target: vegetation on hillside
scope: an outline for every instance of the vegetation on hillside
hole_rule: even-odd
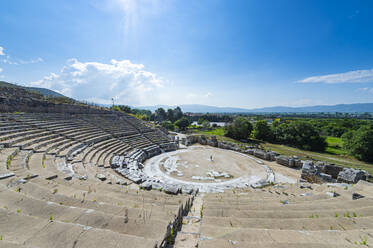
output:
[[[200,125],[205,120],[200,116],[198,120],[199,128],[193,127],[195,132],[207,135],[215,135],[222,139],[226,138],[240,143],[240,140],[248,140],[249,143],[255,143],[259,142],[265,147],[279,152],[286,155],[298,155],[306,158],[310,156],[327,161],[352,167],[357,167],[366,169],[372,172],[373,168],[364,162],[358,162],[355,158],[361,161],[369,162],[373,162],[373,123],[369,120],[364,120],[347,118],[337,119],[312,118],[312,116],[305,118],[292,117],[284,118],[264,118],[260,116],[238,116],[224,128],[219,127],[205,128]],[[245,127],[247,121],[253,123],[252,128]]]
[[[342,135],[343,145],[344,149],[351,155],[362,161],[373,162],[373,125],[366,125],[361,127],[357,130],[352,130],[347,132]]]

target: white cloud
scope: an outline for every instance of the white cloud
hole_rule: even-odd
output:
[[[94,62],[81,62],[76,59],[70,59],[58,74],[52,73],[38,81],[30,83],[29,85],[49,88],[57,91],[67,96],[82,100],[93,101],[99,103],[110,103],[113,97],[116,103],[136,105],[144,104],[154,104],[157,100],[159,90],[164,86],[165,81],[153,73],[148,71],[144,70],[144,65],[131,63],[129,60],[121,60],[123,61],[112,60],[109,64]]]
[[[43,59],[39,57],[35,59],[26,60],[20,59],[14,59],[9,55],[4,53],[4,48],[0,46],[0,56],[5,56],[5,58],[1,60],[3,63],[12,65],[27,64],[33,64],[43,62],[45,61]]]
[[[343,73],[335,74],[330,74],[326,75],[309,77],[302,80],[297,81],[303,83],[324,83],[328,84],[347,83],[356,83],[373,82],[373,69],[369,69],[371,70],[359,70],[351,71]]]
[[[20,59],[19,62],[19,64],[33,64],[43,62],[45,61],[41,58],[39,56],[38,58],[29,60],[24,60]]]
[[[357,91],[370,93],[373,94],[373,88],[365,87],[366,88],[361,88],[357,89]]]
[[[39,57],[35,59],[25,60],[21,59],[17,59],[13,60],[9,55],[6,55],[5,59],[2,60],[3,63],[11,65],[23,65],[39,63],[44,62],[44,60],[43,59]]]
[[[0,67],[0,74],[3,70],[2,67],[1,69]]]

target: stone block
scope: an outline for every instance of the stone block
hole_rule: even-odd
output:
[[[354,184],[358,182],[360,180],[364,180],[366,177],[365,172],[361,170],[357,169],[349,168],[343,168],[343,170],[338,174],[337,181],[340,183],[349,183]]]

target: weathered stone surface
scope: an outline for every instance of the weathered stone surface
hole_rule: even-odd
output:
[[[116,184],[123,185],[127,185],[127,182],[125,180],[119,179],[116,181]]]
[[[52,180],[58,177],[58,176],[56,173],[55,175],[49,176],[44,179],[48,180]]]
[[[140,188],[147,190],[151,190],[152,188],[152,183],[148,181],[146,181],[140,184]]]
[[[301,189],[306,188],[313,190],[312,189],[312,185],[309,183],[300,183],[300,187]]]
[[[180,191],[180,189],[178,185],[165,184],[163,189],[165,193],[171,194],[175,194],[175,195],[179,193]]]
[[[16,175],[12,172],[8,173],[2,174],[0,174],[0,180],[15,176]]]
[[[340,195],[338,193],[334,192],[326,192],[326,196],[327,195],[331,197],[337,197]]]
[[[7,184],[7,187],[11,188],[12,187],[19,186],[17,185],[23,184],[27,182],[27,180],[23,179],[18,179],[20,180],[11,181],[11,182]]]
[[[322,180],[328,182],[332,182],[332,176],[328,174],[322,173],[320,173],[319,176]]]
[[[23,178],[23,179],[28,180],[38,177],[40,175],[34,174],[30,175],[29,175]]]
[[[341,183],[351,183],[355,184],[356,183],[360,180],[362,180],[366,179],[365,171],[363,171],[358,169],[348,168],[343,168],[343,169],[338,175],[337,181]]]
[[[332,164],[326,164],[324,168],[324,173],[331,175],[333,179],[337,179],[339,172],[343,170],[343,167],[334,165]]]
[[[67,181],[73,180],[72,179],[73,177],[72,176],[68,176],[63,179]]]
[[[79,175],[79,180],[84,180],[84,181],[88,179],[88,176],[86,175],[81,175],[80,177]]]
[[[306,178],[312,175],[315,175],[316,171],[315,167],[314,166],[312,161],[304,161],[303,164],[302,168],[302,172],[301,177],[304,179],[308,179]]]
[[[96,174],[96,178],[97,178],[102,181],[105,181],[107,179],[105,175],[101,174]]]
[[[357,193],[353,193],[352,196],[352,200],[355,200],[360,199],[366,197],[362,195]]]
[[[266,180],[261,180],[257,182],[250,185],[251,187],[255,189],[260,188],[262,188],[269,185],[269,182]]]

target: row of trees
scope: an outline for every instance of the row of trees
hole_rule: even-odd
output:
[[[352,130],[356,130],[358,129],[363,125],[367,125],[369,122],[365,120],[351,119],[310,119],[309,121],[318,131],[321,135],[326,136],[340,137],[345,133]]]
[[[185,116],[180,107],[176,107],[175,109],[168,109],[166,112],[163,108],[159,108],[155,111],[154,116],[154,121],[156,121],[161,124],[161,126],[169,130],[174,130],[176,126],[179,130],[186,130],[186,129],[190,124],[190,120]]]
[[[287,123],[274,122],[272,126],[268,125],[267,121],[263,120],[257,121],[253,126],[247,118],[243,117],[238,117],[230,124],[226,126],[226,136],[239,140],[246,139],[251,137],[260,140],[294,146],[302,149],[314,151],[324,151],[327,145],[325,140],[311,124],[305,121],[298,120]]]
[[[176,107],[175,109],[169,109],[166,111],[162,108],[158,108],[153,114],[151,111],[147,110],[132,108],[126,105],[115,105],[111,107],[112,110],[121,111],[135,116],[140,119],[147,121],[154,121],[160,123],[164,127],[169,130],[174,130],[176,126],[180,130],[185,130],[190,124],[190,120],[185,116],[180,107]]]
[[[325,137],[321,135],[321,131],[317,127],[313,121],[299,120],[295,120],[281,123],[276,120],[271,126],[264,120],[259,120],[253,126],[247,118],[242,117],[238,117],[231,124],[226,127],[226,136],[239,140],[251,137],[256,139],[275,143],[284,144],[307,150],[324,152],[327,145]],[[351,120],[342,120],[340,126],[347,127],[350,129],[344,129],[341,137],[343,141],[343,149],[349,154],[360,160],[368,162],[373,162],[373,124],[369,124],[363,125],[357,128],[356,123],[361,123],[361,121]]]
[[[151,111],[147,110],[132,108],[130,106],[124,105],[115,105],[111,106],[112,111],[113,110],[120,111],[130,114],[131,114],[142,120],[147,121],[151,120],[153,118],[154,120],[154,115]]]

